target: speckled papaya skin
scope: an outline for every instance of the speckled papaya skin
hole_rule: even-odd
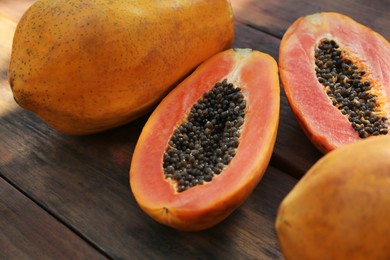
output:
[[[152,109],[163,96],[199,64],[214,54],[231,46],[234,36],[233,18],[230,2],[226,0],[201,0],[159,1],[145,0],[121,1],[97,0],[93,1],[67,0],[39,0],[22,16],[15,33],[9,69],[9,80],[16,102],[22,107],[32,111],[53,127],[63,132],[71,134],[90,134],[125,124],[143,115]]]
[[[276,220],[276,230],[283,254],[286,260],[297,259],[301,260],[310,259],[390,259],[390,224],[389,220],[390,204],[390,142],[390,136],[378,136],[369,138],[343,146],[328,153],[312,167],[283,200],[279,208]]]

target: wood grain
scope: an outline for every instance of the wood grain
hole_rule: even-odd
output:
[[[128,180],[120,182],[106,176],[107,170],[96,162],[88,161],[76,154],[64,156],[60,148],[48,141],[39,145],[44,150],[49,151],[50,155],[29,148],[24,144],[25,148],[34,151],[8,163],[1,173],[8,178],[19,187],[23,188],[40,206],[46,208],[49,212],[81,234],[88,241],[113,258],[146,257],[156,258],[160,256],[173,257],[230,257],[238,258],[259,256],[264,259],[281,258],[274,230],[273,223],[279,203],[295,184],[295,179],[271,167],[268,170],[263,180],[246,203],[225,221],[213,228],[202,232],[190,233],[178,232],[155,222],[144,214],[138,207],[131,194],[128,184]],[[116,171],[122,175],[127,175],[128,167],[117,165]],[[115,161],[110,163],[115,166]],[[17,170],[19,174],[13,174]]]
[[[132,153],[147,116],[121,127],[95,135],[80,137],[65,135],[55,131],[30,112],[22,109],[13,100],[12,93],[7,81],[7,67],[15,23],[0,15],[0,203],[0,258],[25,258],[29,256],[40,258],[83,258],[92,259],[106,256],[113,259],[153,258],[270,259],[282,259],[274,228],[274,221],[279,203],[311,165],[322,156],[305,136],[291,111],[282,90],[280,123],[276,144],[270,165],[262,181],[247,201],[227,219],[210,230],[191,233],[179,232],[159,224],[148,217],[140,210],[131,193],[128,175]],[[318,11],[328,11],[337,10],[350,16],[388,37],[390,24],[388,19],[389,1],[339,1],[326,0],[321,2],[290,0],[281,1],[265,0],[231,0],[236,18],[236,36],[233,47],[250,48],[266,52],[278,59],[279,43],[284,32],[291,23],[300,16]],[[17,20],[28,6],[35,2],[31,0],[1,0],[0,13]],[[41,251],[48,247],[48,252]]]
[[[0,259],[74,259],[82,257],[90,259],[105,259],[106,257],[97,251],[77,235],[38,206],[2,179],[0,179]]]
[[[141,211],[134,200],[129,187],[128,173],[131,155],[139,134],[147,118],[147,116],[125,126],[95,135],[80,137],[64,135],[52,129],[30,112],[16,106],[6,79],[2,78],[0,88],[3,94],[3,108],[8,110],[0,118],[0,175],[23,191],[39,205],[80,235],[92,245],[112,258],[147,257],[153,258],[168,257],[210,257],[215,258],[232,256],[236,258],[259,257],[266,259],[276,259],[281,257],[273,225],[273,221],[279,204],[282,199],[295,183],[295,179],[271,167],[268,171],[263,181],[248,201],[228,219],[214,228],[206,231],[194,233],[182,233],[156,223]],[[243,36],[250,33],[255,35],[253,43],[265,51],[275,51],[274,45],[277,39],[255,31],[245,31],[246,27],[237,24],[237,30],[243,32],[237,36],[236,46],[249,43]],[[261,38],[263,43],[257,43]]]
[[[274,166],[298,178],[302,176],[322,155],[314,146],[304,134],[291,110],[281,86],[281,103],[279,129],[271,163]],[[250,48],[262,51],[268,53],[278,60],[278,54],[280,42],[280,39],[277,38],[244,25],[240,23],[236,23],[236,37],[232,47],[246,48]]]
[[[311,144],[303,133],[291,111],[289,106],[285,98],[283,91],[281,91],[281,118],[279,128],[278,137],[271,163],[275,166],[286,171],[295,176],[298,177],[302,176],[315,161],[323,155]],[[279,48],[280,39],[277,38],[239,23],[235,23],[236,35],[233,47],[242,48],[250,48],[262,51],[271,54],[277,61]],[[5,81],[3,81],[4,86],[0,90],[4,92],[8,88]],[[22,1],[26,7],[27,3],[31,1]],[[8,99],[12,99],[10,93],[7,94]]]
[[[317,12],[332,11],[342,13],[371,28],[389,39],[390,35],[390,25],[389,12],[390,0],[383,1],[379,0],[369,1],[361,0],[335,1],[331,0],[319,1],[308,1],[286,0],[282,1],[266,0],[262,1],[254,0],[231,0],[236,21],[244,25],[248,25],[246,30],[259,30],[263,32],[276,37],[279,41],[270,46],[266,49],[274,58],[278,59],[279,43],[284,33],[291,24],[299,17]],[[302,176],[322,155],[310,142],[301,129],[292,112],[287,101],[281,85],[281,112],[279,130],[276,144],[271,163],[280,169],[298,178]],[[249,34],[244,36],[246,44],[255,49],[259,49],[255,42],[260,42],[265,40],[255,38],[257,34],[253,35]]]
[[[280,38],[282,38],[285,31],[294,21],[300,17],[318,12],[338,12],[348,16],[382,34],[386,39],[390,39],[390,25],[389,12],[390,0],[354,0],[338,1],[332,0],[312,1],[306,0],[302,1],[294,0],[285,0],[281,1],[267,0],[231,0],[236,20],[237,20]]]
[[[238,258],[260,256],[266,259],[281,258],[273,226],[273,222],[279,202],[296,182],[294,178],[288,176],[274,168],[270,168],[263,181],[248,201],[228,219],[213,229],[197,233],[182,233],[160,225],[147,217],[139,208],[133,198],[129,186],[128,174],[131,155],[139,134],[145,121],[146,117],[125,126],[99,134],[82,137],[64,135],[52,129],[31,113],[16,107],[1,117],[0,133],[7,133],[0,136],[0,169],[2,175],[33,198],[37,203],[74,230],[77,230],[90,243],[114,258],[127,258],[131,256],[156,258],[161,256],[180,257],[207,257],[234,256]],[[276,39],[271,37],[263,44],[256,44],[265,50],[270,49]],[[244,44],[239,39],[247,33],[259,33],[243,31],[242,36],[238,35],[236,45]],[[268,36],[261,33],[255,40]],[[8,89],[7,95],[12,95]],[[237,24],[239,32],[241,26]],[[13,103],[11,98],[9,105]]]

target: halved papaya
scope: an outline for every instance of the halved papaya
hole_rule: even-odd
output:
[[[280,92],[277,65],[274,59],[267,54],[248,49],[232,49],[217,54],[202,64],[161,102],[147,121],[137,143],[132,159],[130,173],[130,185],[136,200],[141,208],[156,221],[180,230],[192,231],[209,228],[223,220],[230,214],[249,196],[261,179],[268,165],[273,149],[278,129]]]
[[[390,51],[389,42],[377,33],[346,16],[336,13],[317,13],[300,18],[289,27],[281,41],[279,59],[279,71],[284,90],[290,105],[300,124],[310,139],[323,153],[370,136],[388,134],[388,123],[390,88]]]

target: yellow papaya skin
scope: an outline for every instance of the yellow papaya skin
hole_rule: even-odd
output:
[[[104,0],[88,1],[66,0],[38,0],[26,12],[21,19],[15,32],[9,69],[9,80],[16,102],[22,107],[32,111],[53,127],[65,133],[81,135],[95,133],[127,123],[147,113],[179,82],[200,63],[214,54],[230,47],[234,37],[233,17],[230,2],[226,0],[206,0],[156,1],[152,0],[114,1]]]
[[[377,136],[349,144],[328,153],[313,166],[285,198],[280,205],[276,220],[276,230],[283,254],[286,259],[390,259],[390,223],[388,219],[390,210],[390,136]]]

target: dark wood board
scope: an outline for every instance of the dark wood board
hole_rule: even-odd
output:
[[[22,165],[9,163],[3,175],[12,178],[11,183],[17,186],[23,187],[25,191],[35,202],[81,235],[89,242],[113,258],[146,257],[155,258],[163,256],[168,257],[232,257],[237,258],[257,256],[270,259],[281,258],[274,229],[274,221],[279,203],[295,184],[295,179],[271,167],[267,171],[262,181],[249,199],[234,213],[225,221],[213,228],[205,231],[193,233],[178,232],[155,222],[144,214],[138,207],[132,196],[127,182],[118,182],[103,175],[108,169],[89,166],[83,159],[76,156],[63,157],[60,162],[54,152],[52,156],[43,158],[41,153],[29,153],[28,162]],[[118,171],[127,173],[127,167],[118,167]]]
[[[277,37],[281,38],[286,30],[294,21],[300,17],[318,12],[338,12],[348,16],[382,34],[386,39],[390,38],[389,0],[348,0],[344,1],[330,0],[315,1],[305,0],[301,1],[297,0],[285,0],[281,1],[269,0],[231,0],[236,20],[240,21]]]
[[[131,154],[143,125],[147,117],[138,120],[128,125],[99,134],[81,137],[64,135],[52,129],[31,113],[21,109],[15,105],[3,79],[2,90],[8,97],[3,106],[10,110],[1,117],[0,131],[7,135],[0,135],[0,143],[4,144],[0,149],[1,175],[12,184],[20,188],[42,207],[81,235],[90,243],[113,258],[125,258],[131,256],[166,257],[192,257],[196,256],[213,257],[225,256],[277,258],[281,257],[273,227],[273,223],[279,203],[297,180],[271,167],[254,195],[232,216],[215,228],[203,232],[191,233],[178,232],[157,223],[147,217],[138,207],[131,194],[128,176]],[[257,33],[259,38],[268,39],[266,44],[257,44],[267,50],[277,38],[267,36],[256,30],[242,33]],[[236,45],[242,44],[238,40],[243,37],[238,35]],[[238,31],[242,25],[237,25]]]
[[[300,178],[323,154],[319,152],[304,134],[291,110],[281,86],[281,103],[279,127],[277,139],[272,157],[271,164],[276,167],[283,170],[289,174],[298,178]],[[280,39],[261,32],[251,27],[245,26],[241,23],[237,23],[236,28],[236,37],[232,47],[246,48],[250,48],[264,52],[269,54],[278,60],[278,54],[280,42]]]
[[[105,259],[107,258],[95,249],[84,240],[33,202],[23,194],[1,178],[0,179],[0,259],[78,259],[82,257],[90,259]]]
[[[289,173],[298,178],[304,174],[314,162],[318,160],[322,155],[310,142],[303,133],[291,111],[284,94],[283,90],[281,90],[281,119],[279,125],[278,137],[271,163],[273,165],[278,168],[285,170]],[[245,25],[237,21],[235,28],[236,33],[235,40],[232,47],[237,48],[250,48],[271,54],[277,61],[279,48],[280,39],[277,38]],[[27,0],[22,0],[22,6],[28,6],[28,2],[34,2]],[[18,15],[14,13],[14,18],[17,19]],[[234,1],[232,3],[234,7]]]
[[[144,214],[134,200],[129,185],[129,170],[132,153],[147,116],[121,127],[98,134],[80,137],[62,134],[51,128],[30,112],[22,109],[14,101],[7,80],[7,67],[13,31],[16,23],[0,17],[0,207],[1,211],[0,220],[0,258],[63,258],[81,258],[88,259],[103,257],[115,259],[184,258],[217,259],[282,259],[274,228],[274,221],[279,203],[311,165],[323,155],[307,139],[291,111],[282,90],[279,130],[271,162],[262,181],[247,201],[227,219],[215,227],[205,231],[190,233],[176,231],[157,223]],[[298,17],[318,11],[339,11],[373,28],[388,38],[390,25],[388,15],[390,6],[389,1],[330,1],[288,0],[284,1],[232,0],[236,23],[236,36],[233,47],[250,48],[269,53],[277,60],[280,40],[287,27]],[[35,1],[29,0],[0,0],[0,13],[17,21],[28,6]]]

